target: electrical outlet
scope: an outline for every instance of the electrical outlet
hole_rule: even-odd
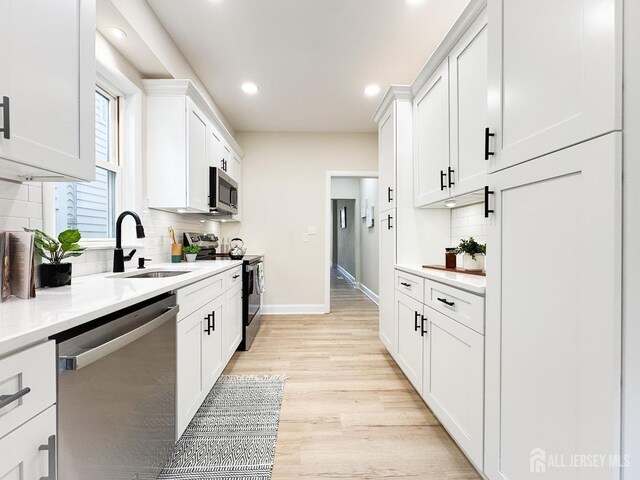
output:
[[[308,229],[308,234],[311,235],[315,235],[317,234],[317,230],[316,226],[309,226]]]
[[[309,239],[308,234],[304,233],[302,239],[303,243],[308,243]]]

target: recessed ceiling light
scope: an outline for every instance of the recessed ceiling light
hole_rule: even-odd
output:
[[[457,204],[456,200],[454,200],[452,199],[445,202],[445,206],[449,208],[454,208]]]
[[[380,86],[375,84],[372,84],[367,86],[364,90],[364,94],[368,97],[372,97],[377,96],[380,92]]]
[[[112,36],[120,40],[125,39],[127,36],[126,32],[118,27],[113,26],[108,28],[108,30]]]
[[[258,86],[255,84],[251,82],[244,82],[241,87],[244,93],[245,93],[249,95],[253,95],[257,94],[258,90]]]

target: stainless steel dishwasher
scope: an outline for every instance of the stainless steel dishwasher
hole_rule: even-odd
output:
[[[175,294],[167,294],[76,328],[55,337],[58,345],[58,472],[60,480],[155,480],[173,449],[175,436],[176,325],[175,321],[178,309]]]

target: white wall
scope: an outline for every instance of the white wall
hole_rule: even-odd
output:
[[[222,234],[226,237],[233,235],[244,239],[250,253],[261,253],[265,255],[265,269],[266,291],[264,296],[265,312],[322,312],[324,307],[325,255],[325,235],[330,225],[325,225],[326,210],[329,200],[326,196],[326,171],[377,171],[377,134],[313,133],[239,133],[236,137],[245,151],[242,167],[243,211],[241,224],[224,223]],[[309,243],[303,243],[302,238],[309,226],[317,226],[317,235],[309,236]]]
[[[170,261],[170,243],[167,230],[172,225],[181,239],[183,231],[208,232],[219,233],[219,224],[215,222],[200,223],[200,218],[144,209],[144,199],[146,188],[146,148],[144,136],[146,102],[144,94],[140,92],[131,97],[125,109],[133,106],[137,113],[125,114],[125,147],[123,153],[123,175],[130,186],[124,189],[122,210],[131,208],[140,215],[146,234],[146,239],[135,239],[135,231],[132,219],[128,218],[123,222],[123,236],[126,243],[139,245],[136,257],[144,255],[155,263]],[[43,221],[43,209],[52,210],[51,199],[52,184],[30,183],[18,184],[0,180],[0,230],[21,231],[23,227],[46,229],[49,234],[53,233],[51,226]],[[140,74],[98,33],[96,39],[96,52],[98,63],[107,68],[107,79],[114,82],[126,80],[130,84],[130,88],[137,87],[141,89]],[[106,248],[92,248],[80,257],[72,259],[74,277],[112,270],[113,246]],[[131,265],[137,265],[135,257]]]
[[[360,274],[358,280],[362,286],[377,296],[379,293],[379,245],[378,204],[377,206],[379,182],[378,179],[368,178],[359,179],[360,201],[360,206],[367,199],[369,205],[374,205],[374,226],[370,228],[367,225],[365,219],[359,219],[360,229]],[[359,212],[355,216],[360,217]]]

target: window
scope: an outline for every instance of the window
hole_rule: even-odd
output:
[[[70,228],[79,229],[84,239],[106,239],[115,237],[115,217],[117,209],[120,171],[119,150],[119,96],[110,93],[97,85],[95,93],[95,147],[96,177],[95,181],[81,183],[73,182],[57,183],[55,187],[55,224],[57,233]]]

